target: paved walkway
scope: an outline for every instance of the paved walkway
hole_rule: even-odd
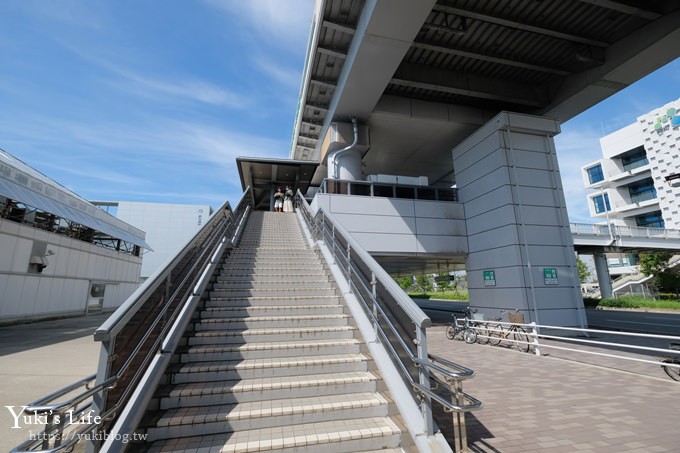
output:
[[[96,372],[100,344],[94,342],[92,334],[110,314],[91,316],[0,327],[0,451],[5,452],[27,439],[31,432],[41,432],[45,425],[20,423],[21,429],[13,429],[14,421],[12,414],[5,406],[20,407]]]
[[[659,366],[645,365],[647,376],[632,372],[640,366],[633,363],[633,371],[623,371],[631,367],[612,360],[599,360],[607,366],[597,366],[581,361],[579,357],[591,357],[546,349],[547,356],[540,357],[506,348],[452,341],[445,338],[445,327],[435,327],[428,330],[429,351],[475,370],[476,376],[464,384],[464,390],[484,402],[484,408],[467,416],[470,450],[474,452],[548,452],[552,453],[661,452],[680,452],[680,434],[678,412],[680,408],[680,383],[667,378]]]
[[[586,356],[571,356],[566,352],[544,349],[548,356],[539,357],[507,348],[465,343],[446,339],[444,327],[434,327],[428,331],[430,352],[474,369],[478,375],[465,383],[464,390],[485,402],[483,409],[467,416],[471,452],[529,453],[534,452],[566,453],[611,452],[680,452],[680,434],[678,412],[680,408],[680,384],[668,379],[658,366],[646,365],[623,366],[618,362]],[[18,430],[11,429],[13,418],[4,406],[25,404],[95,371],[99,349],[90,334],[104,321],[105,315],[0,328],[0,451],[7,451],[28,436],[30,425]],[[606,366],[595,366],[585,361],[601,363]]]

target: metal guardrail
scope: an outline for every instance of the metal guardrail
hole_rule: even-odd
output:
[[[594,349],[610,348],[644,353],[654,352],[663,357],[675,357],[679,363],[672,364],[664,363],[665,366],[680,368],[680,350],[656,347],[593,339],[598,336],[622,337],[635,338],[646,340],[667,340],[671,343],[680,343],[680,336],[629,332],[536,324],[535,322],[529,323],[506,322],[495,320],[475,320],[471,328],[475,330],[479,338],[494,340],[493,326],[501,326],[506,330],[512,326],[519,326],[525,330],[529,341],[518,341],[517,339],[503,338],[502,341],[514,345],[518,343],[527,344],[529,351],[540,357],[544,348],[573,352],[580,354],[598,356],[632,362],[661,366],[660,361],[643,358],[603,352]],[[576,345],[592,346],[593,350],[575,348]],[[540,341],[542,340],[553,340],[553,342]],[[561,345],[554,344],[559,341]],[[558,335],[561,331],[564,335]]]
[[[431,320],[364,249],[332,217],[321,208],[314,217],[306,200],[298,190],[296,197],[296,203],[314,239],[325,243],[348,282],[353,293],[361,303],[364,310],[391,359],[415,398],[421,401],[421,411],[424,416],[429,436],[433,434],[432,400],[441,405],[445,411],[454,413],[454,427],[456,434],[456,452],[465,451],[467,447],[464,413],[482,408],[482,402],[463,392],[462,381],[474,376],[475,371],[428,353],[426,328],[431,326]]]
[[[362,181],[331,179],[324,179],[320,185],[318,193],[367,196],[372,197],[379,197],[436,201],[441,201],[454,202],[458,201],[457,190],[452,188],[448,188],[425,186],[391,183],[372,181]]]
[[[213,251],[225,241],[230,241],[237,236],[242,226],[243,219],[252,203],[252,191],[248,188],[234,211],[227,201],[186,244],[180,251],[146,281],[94,334],[95,340],[102,342],[103,358],[97,375],[90,376],[30,404],[23,410],[26,414],[46,418],[45,430],[13,449],[12,453],[31,452],[58,452],[70,449],[81,440],[106,440],[106,431],[114,423],[119,412],[125,405],[156,354],[160,349],[176,318],[189,298],[198,291],[197,282],[212,259]],[[75,393],[82,387],[86,389],[66,401],[56,402],[58,398]],[[100,436],[87,435],[96,430]],[[70,423],[76,427],[67,433]],[[80,423],[85,416],[89,423]]]
[[[661,239],[680,239],[680,230],[660,228],[626,226],[622,225],[592,224],[570,223],[570,228],[572,233],[578,235],[610,236],[610,229],[612,237],[644,238]]]

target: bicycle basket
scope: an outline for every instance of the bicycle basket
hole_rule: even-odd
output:
[[[485,319],[485,315],[482,313],[474,313],[471,315],[471,319],[475,321],[484,321]]]
[[[510,323],[515,324],[524,324],[525,322],[525,318],[523,313],[508,313],[508,316]]]

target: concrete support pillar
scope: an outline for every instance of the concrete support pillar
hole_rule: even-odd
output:
[[[552,137],[560,131],[558,122],[551,119],[507,112],[502,112],[453,149],[453,161],[459,200],[464,203],[469,251],[466,264],[471,305],[489,316],[501,316],[500,310],[521,310],[527,323],[533,321],[544,325],[585,326],[585,319],[575,256],[560,176]]]
[[[593,253],[595,268],[601,295],[602,298],[611,298],[613,295],[613,290],[610,276],[608,268],[608,264],[606,256],[604,253]]]

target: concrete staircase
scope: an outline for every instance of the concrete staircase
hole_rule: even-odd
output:
[[[402,445],[411,445],[388,413],[390,406],[385,396],[377,391],[380,384],[342,302],[320,259],[306,244],[294,214],[253,212],[239,244],[225,261],[208,298],[185,335],[186,345],[175,353],[175,362],[166,372],[165,383],[157,391],[153,409],[146,416],[147,449],[153,452],[327,452],[403,452]]]

